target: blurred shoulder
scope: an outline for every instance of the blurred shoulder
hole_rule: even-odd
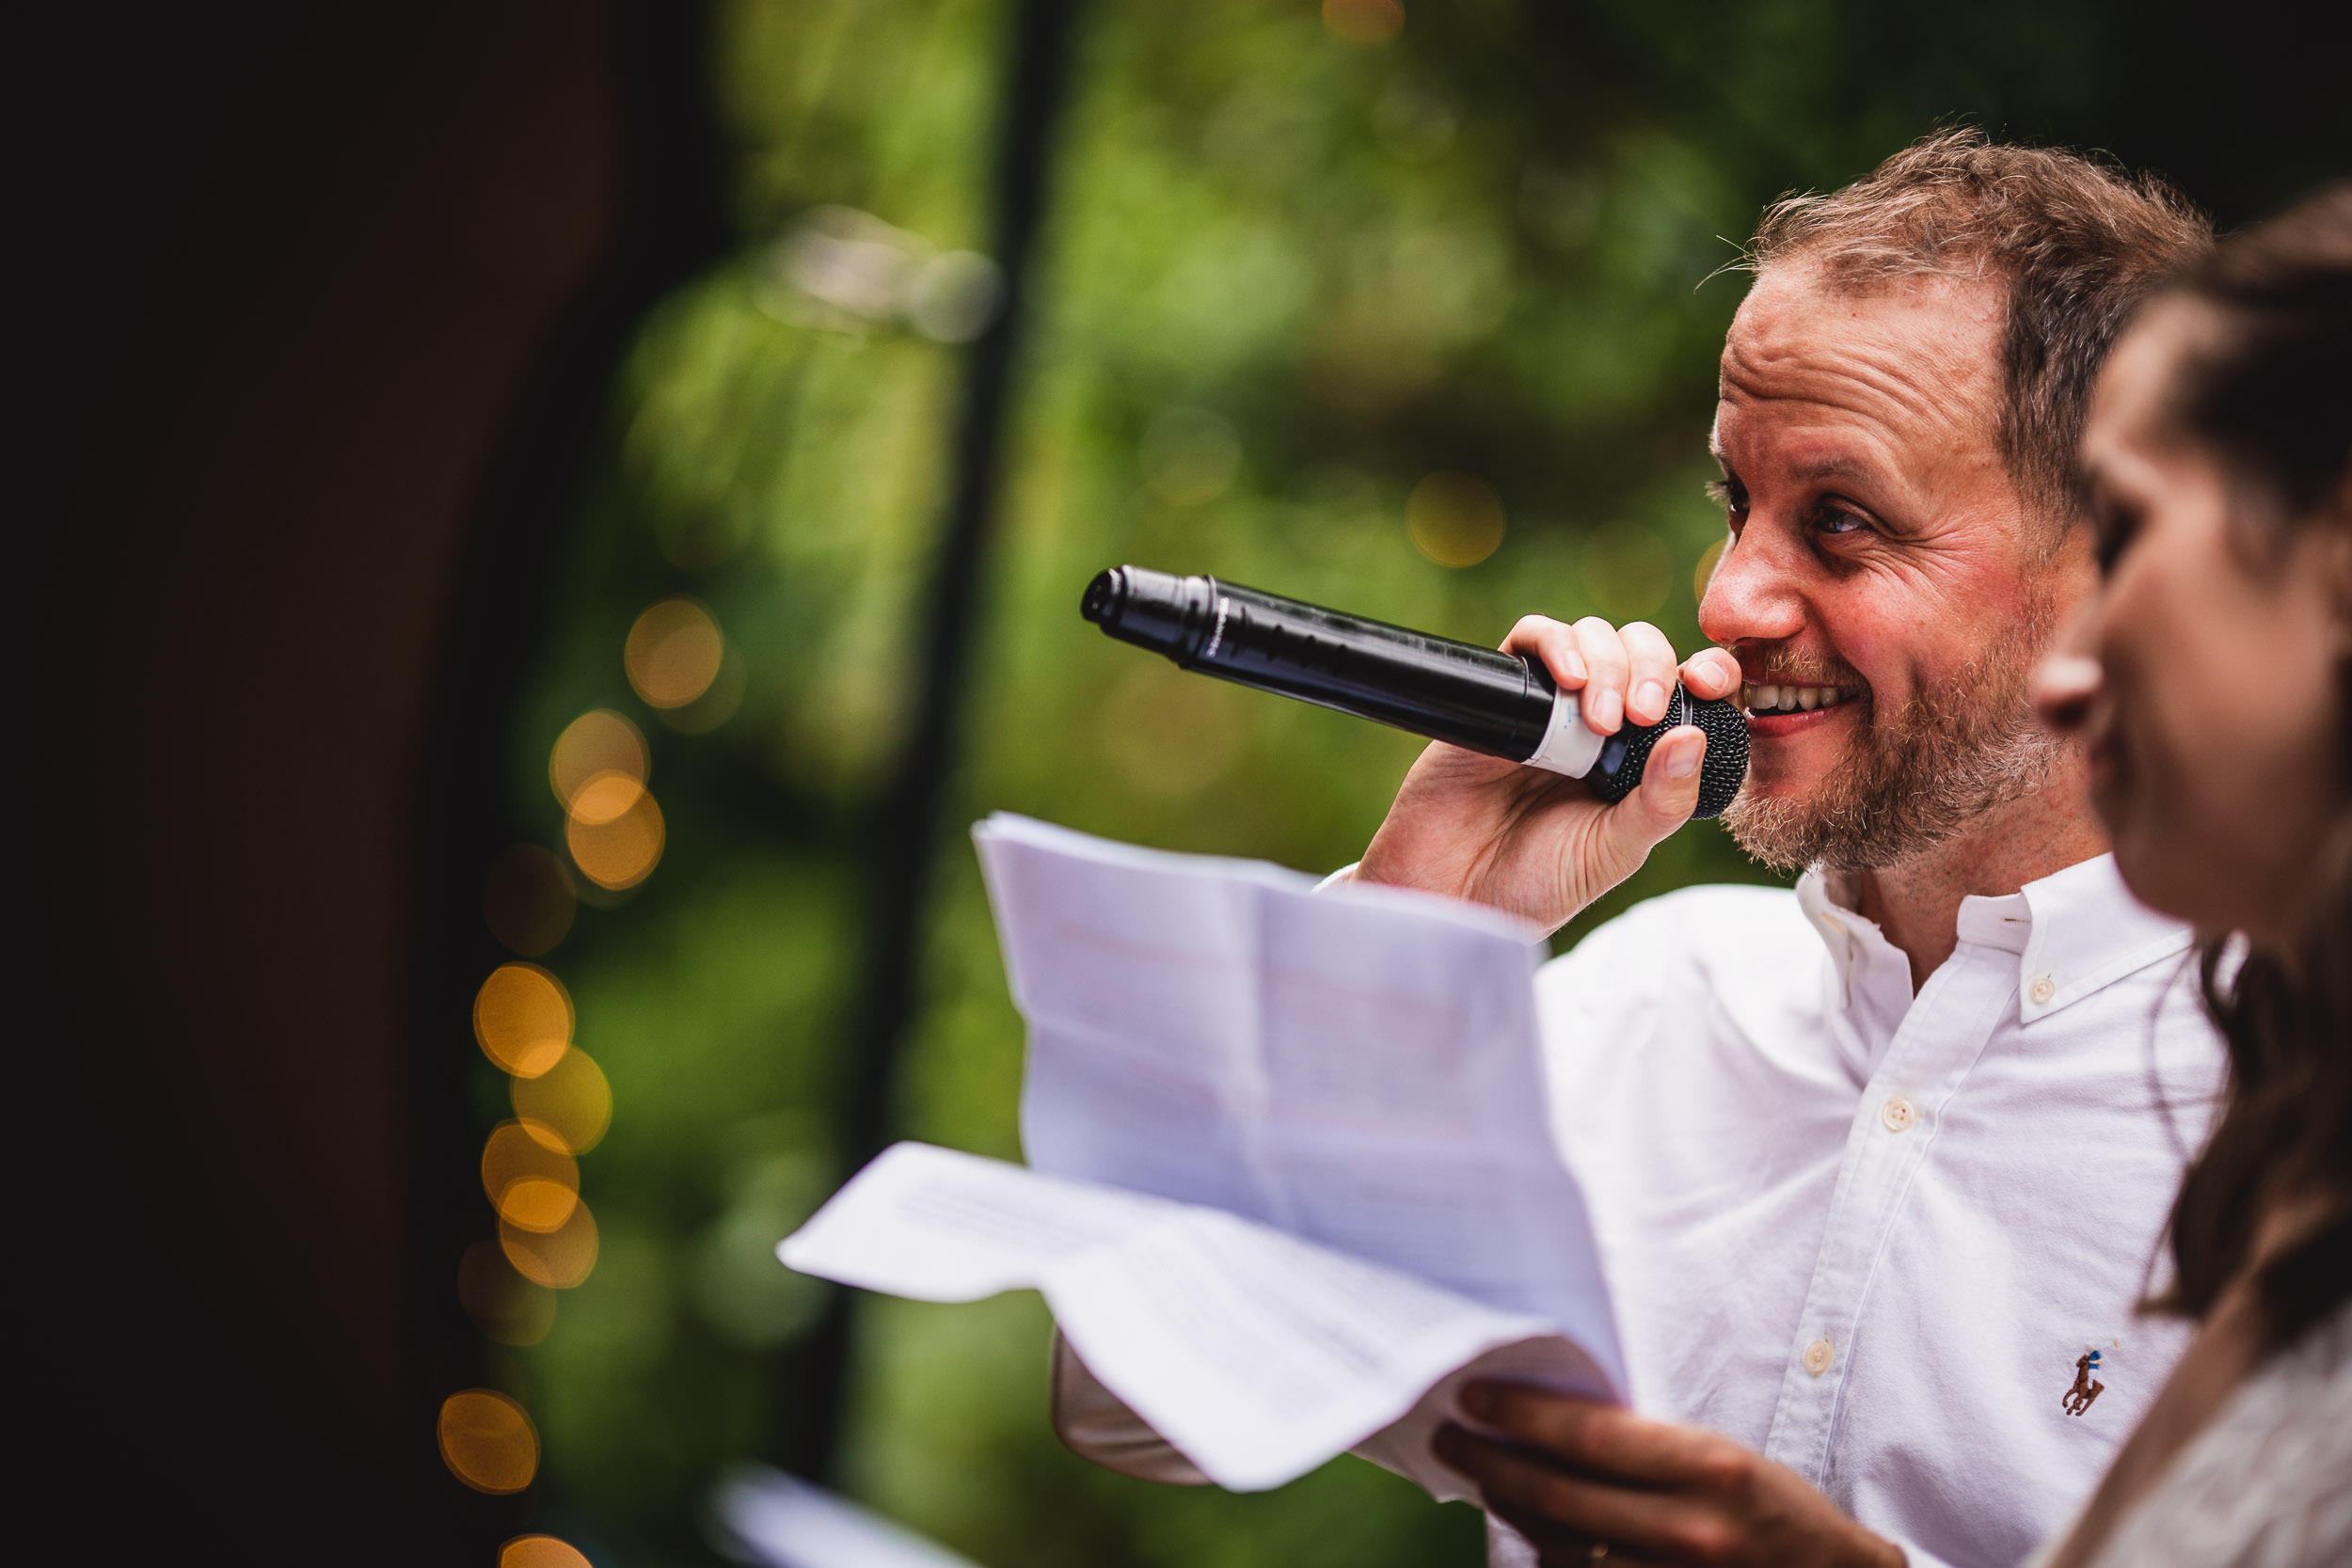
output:
[[[1795,954],[1808,958],[1820,953],[1820,940],[1808,924],[1793,890],[1749,884],[1708,884],[1684,888],[1638,904],[1588,933],[1573,949],[1545,964],[1543,974],[1565,978],[1594,968],[1702,966],[1771,964]]]
[[[1590,932],[1573,949],[1541,966],[1536,978],[1536,1006],[1548,1051],[1557,1062],[1589,1045],[1610,1047],[1605,1055],[1615,1056],[1663,1033],[1674,1052],[1713,1053],[1729,1040],[1759,1042],[1820,1036],[1827,949],[1804,914],[1793,890],[1746,884],[1692,886],[1639,904]]]
[[[1555,1028],[1570,1009],[1579,1014],[1654,1014],[1658,1003],[1670,995],[1684,1003],[1705,997],[1731,1002],[1743,1010],[1813,1006],[1818,997],[1824,945],[1806,919],[1793,890],[1749,884],[1712,884],[1689,887],[1642,902],[1591,931],[1571,950],[1541,966],[1536,982],[1538,1007]]]

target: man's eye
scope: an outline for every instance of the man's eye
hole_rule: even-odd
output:
[[[1709,482],[1706,488],[1709,497],[1732,514],[1744,513],[1749,510],[1749,500],[1743,484],[1736,478],[1727,478],[1722,480]]]
[[[1850,509],[1833,503],[1823,505],[1817,514],[1816,526],[1820,531],[1834,534],[1848,534],[1869,531],[1872,526],[1868,518]]]

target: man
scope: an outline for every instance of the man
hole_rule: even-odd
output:
[[[1561,1149],[1582,1179],[1611,1278],[1639,1415],[1521,1387],[1475,1386],[1469,1413],[1505,1443],[1447,1428],[1438,1449],[1502,1521],[1497,1560],[1771,1562],[2013,1564],[2072,1513],[2165,1376],[2184,1334],[2136,1314],[2170,1199],[2219,1081],[2220,1050],[2185,982],[2189,934],[2130,901],[2088,807],[2080,757],[2034,727],[2026,695],[2030,665],[2097,571],[2070,478],[2089,387],[2130,302],[2209,236],[2166,194],[2063,153],[1995,146],[1958,131],[1908,149],[1851,188],[1768,210],[1753,248],[1756,280],[1726,339],[1713,442],[1731,533],[1700,610],[1711,648],[1682,663],[1654,626],[1522,620],[1505,646],[1541,657],[1602,733],[1662,718],[1674,680],[1750,708],[1752,769],[1726,824],[1751,854],[1804,875],[1796,890],[1695,888],[1638,907],[1541,971],[1537,985]],[[1684,728],[1660,741],[1642,788],[1613,808],[1560,779],[1437,744],[1418,761],[1354,877],[1481,900],[1555,927],[1629,875],[1694,808],[1704,737]],[[1074,1448],[1118,1468],[1174,1480],[1186,1468],[1061,1351],[1056,1418]],[[2067,1400],[2078,1358],[2097,1351],[2106,1391],[2094,1406]]]

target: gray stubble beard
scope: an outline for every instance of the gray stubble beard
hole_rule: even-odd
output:
[[[1873,700],[1844,755],[1816,794],[1804,800],[1759,800],[1744,788],[1722,816],[1740,848],[1768,866],[1791,874],[1815,865],[1846,873],[1899,865],[1949,839],[1987,811],[2037,791],[2051,777],[2066,744],[2042,725],[2032,710],[2028,682],[2056,618],[2045,604],[1936,692],[1915,695],[1888,719],[1878,714]]]

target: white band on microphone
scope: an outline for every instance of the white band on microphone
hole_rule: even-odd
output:
[[[1543,739],[1534,752],[1524,759],[1524,766],[1538,768],[1574,778],[1582,778],[1595,766],[1607,738],[1595,733],[1582,721],[1579,696],[1562,689],[1555,691],[1551,713]]]

